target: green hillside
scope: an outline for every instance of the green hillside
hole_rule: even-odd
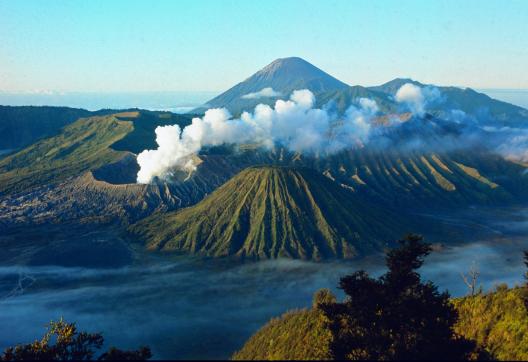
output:
[[[503,288],[491,293],[454,299],[453,303],[459,314],[459,318],[454,330],[467,338],[476,340],[478,344],[491,354],[494,359],[503,360],[528,360],[528,313],[524,305],[524,299],[527,291],[523,288],[517,288],[511,289]],[[283,359],[296,360],[328,359],[330,338],[329,333],[325,326],[324,317],[317,307],[295,311],[291,311],[271,320],[248,340],[241,349],[232,356],[234,360],[263,360],[268,359],[279,360]]]
[[[262,164],[301,168],[310,168],[323,175],[338,186],[354,192],[368,200],[395,208],[413,209],[422,208],[430,210],[431,206],[443,208],[463,207],[469,205],[512,205],[528,200],[528,177],[525,166],[506,160],[501,157],[482,150],[441,152],[419,151],[411,152],[392,150],[388,151],[364,148],[344,151],[327,157],[319,157],[289,152],[283,148],[277,147],[272,150],[258,150],[248,148],[238,152],[230,152],[202,153],[199,158],[203,161],[187,183],[194,182],[197,187],[193,187],[192,194],[212,191],[244,168]]]
[[[528,295],[526,288],[518,288],[508,289],[504,286],[497,288],[496,292],[457,299],[452,300],[459,313],[459,320],[455,329],[458,333],[475,340],[497,359],[502,360],[528,360],[528,312],[525,306],[525,301]]]
[[[29,145],[39,139],[55,135],[59,132],[61,128],[73,122],[82,117],[87,117],[92,114],[88,110],[63,107],[47,107],[25,106],[20,107],[8,106],[0,106],[0,136],[0,150],[5,149],[17,149]]]
[[[131,152],[136,153],[148,148],[156,148],[154,129],[158,126],[177,124],[184,126],[190,123],[190,118],[166,112],[155,112],[135,110],[129,110],[109,115],[95,116],[80,119],[62,129],[59,134],[49,138],[40,140],[24,149],[0,160],[0,194],[21,191],[30,187],[59,182],[73,176],[80,176],[83,172],[111,165],[121,165],[120,160]],[[134,162],[128,162],[130,173],[137,173],[137,166]],[[115,175],[101,172],[108,180],[119,179],[119,175]],[[127,176],[126,181],[134,183],[135,178]],[[112,170],[116,172],[125,170]]]
[[[331,341],[331,335],[325,326],[325,318],[322,312],[316,308],[307,308],[286,312],[280,317],[271,319],[268,323],[256,332],[244,345],[240,350],[234,353],[231,359],[238,360],[330,360],[330,356],[329,345]]]
[[[253,259],[288,257],[304,259],[350,258],[368,251],[380,251],[386,245],[381,240],[390,240],[388,236],[407,231],[397,217],[388,211],[379,209],[363,201],[348,189],[341,187],[316,171],[281,167],[251,167],[241,172],[196,205],[173,213],[155,214],[133,226],[130,230],[144,240],[148,248],[166,251],[179,251],[211,256],[234,256]]]
[[[109,116],[83,118],[64,128],[59,135],[39,141],[19,152],[0,160],[0,194],[19,191],[35,186],[62,181],[69,177],[78,176],[85,171],[97,168],[109,163],[115,162],[126,154],[112,150],[109,146],[121,139],[133,130],[132,122],[118,120],[115,116]]]
[[[120,151],[129,151],[137,154],[146,149],[154,149],[158,147],[155,141],[155,127],[178,124],[183,128],[191,123],[191,116],[175,114],[168,112],[155,112],[142,110],[133,112],[126,112],[115,114],[120,119],[133,122],[133,131],[129,133],[111,146],[112,149]]]

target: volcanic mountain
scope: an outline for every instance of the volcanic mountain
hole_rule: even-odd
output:
[[[287,98],[293,90],[304,89],[310,89],[314,94],[347,89],[348,85],[331,76],[303,59],[295,57],[277,59],[247,79],[207,102],[205,105],[194,112],[204,111],[208,108],[225,107],[235,114],[239,113],[243,110],[252,110],[257,104],[262,103],[271,104],[280,98]],[[267,94],[261,91],[270,87],[273,92]]]
[[[404,107],[396,101],[394,96],[400,87],[409,82],[421,88],[429,87],[438,89],[441,95],[433,102],[428,105],[428,112],[441,118],[448,118],[452,116],[452,111],[461,111],[470,118],[476,120],[479,124],[489,126],[506,126],[525,127],[528,121],[528,110],[508,103],[493,99],[486,95],[469,88],[447,87],[424,84],[408,78],[397,78],[379,86],[365,87],[358,85],[350,86],[335,78],[303,59],[295,57],[277,59],[248,78],[194,110],[193,113],[204,113],[207,109],[225,107],[235,115],[239,115],[243,111],[252,111],[259,103],[271,105],[278,99],[287,99],[294,90],[309,89],[316,97],[316,107],[334,106],[338,112],[343,113],[352,105],[356,105],[359,98],[369,98],[376,101],[381,112],[388,113],[399,113],[404,111]]]
[[[332,258],[349,258],[368,252],[381,250],[390,238],[407,231],[396,215],[367,203],[348,189],[340,186],[314,170],[283,167],[260,166],[245,169],[196,205],[171,213],[156,213],[132,226],[130,230],[144,240],[150,250],[177,251],[212,256],[233,256],[252,259],[264,259],[282,257],[318,260]]]

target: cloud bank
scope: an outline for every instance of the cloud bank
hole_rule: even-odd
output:
[[[137,183],[150,183],[155,177],[162,178],[170,176],[173,169],[191,171],[196,168],[196,156],[203,147],[227,144],[239,144],[255,143],[269,148],[278,143],[291,151],[307,153],[334,153],[346,148],[363,145],[369,137],[372,119],[379,110],[375,101],[364,98],[359,99],[358,105],[350,107],[341,118],[323,109],[314,108],[315,96],[308,90],[297,90],[292,93],[289,100],[277,100],[274,107],[262,104],[257,105],[252,113],[244,112],[240,118],[233,118],[226,108],[209,109],[202,118],[194,118],[191,124],[183,129],[176,125],[157,127],[155,131],[158,148],[154,150],[145,150],[136,157],[140,168],[137,178]]]
[[[264,98],[277,97],[282,95],[282,93],[274,90],[270,87],[267,87],[257,92],[254,92],[243,95],[241,98],[246,99],[257,99]]]

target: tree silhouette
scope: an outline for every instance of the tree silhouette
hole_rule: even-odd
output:
[[[458,316],[456,311],[449,301],[449,296],[447,292],[440,293],[432,282],[423,282],[416,270],[422,266],[424,259],[431,251],[431,246],[423,242],[423,237],[416,235],[409,235],[399,242],[400,246],[388,252],[386,256],[387,273],[377,279],[372,278],[363,270],[341,278],[339,286],[348,295],[343,303],[327,303],[319,306],[328,318],[328,325],[333,337],[330,347],[333,359],[341,359],[398,360],[403,359],[467,359],[475,349],[475,343],[455,334],[453,328]]]
[[[67,323],[62,319],[57,322],[51,321],[47,331],[41,340],[37,340],[33,343],[7,348],[0,357],[0,361],[48,360],[57,360],[61,361],[74,360],[94,360],[96,350],[100,349],[104,342],[103,336],[99,333],[78,332],[75,323]],[[123,351],[111,346],[108,352],[102,354],[96,359],[101,360],[147,360],[152,356],[149,347],[143,347],[136,351]]]

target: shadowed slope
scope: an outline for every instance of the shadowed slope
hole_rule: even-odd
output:
[[[313,170],[276,167],[251,167],[240,173],[198,204],[175,213],[155,214],[132,227],[131,231],[146,240],[149,249],[181,251],[211,256],[235,256],[256,259],[287,257],[306,259],[349,258],[364,252],[382,249],[387,236],[405,232],[391,214],[362,203],[356,195]]]

